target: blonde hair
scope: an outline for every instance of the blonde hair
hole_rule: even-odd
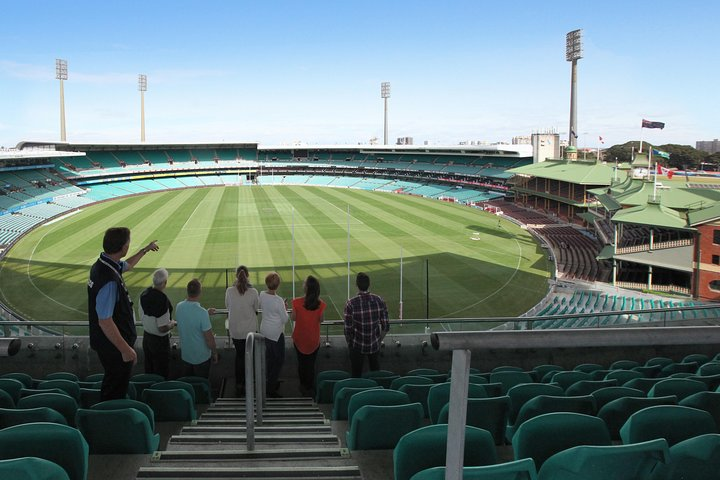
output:
[[[266,287],[270,290],[277,290],[281,282],[281,279],[278,273],[274,272],[271,272],[266,275],[265,280]]]

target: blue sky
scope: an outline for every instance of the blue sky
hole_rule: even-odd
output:
[[[65,85],[67,133],[70,142],[139,142],[140,105],[137,74],[147,74],[146,121],[147,142],[257,141],[263,144],[357,144],[382,135],[381,81],[392,82],[389,110],[390,137],[411,136],[419,143],[452,145],[465,140],[502,141],[550,127],[568,136],[570,65],[564,58],[565,33],[580,27],[584,33],[584,57],[579,63],[578,146],[598,146],[598,136],[604,137],[606,146],[639,138],[641,118],[666,122],[665,130],[643,130],[646,141],[688,144],[720,137],[718,84],[717,22],[720,17],[720,2],[708,1],[464,1],[181,1],[107,2],[30,0],[0,3],[4,25],[0,29],[0,146],[11,147],[21,140],[59,140],[59,83],[54,77],[55,58],[68,59],[69,78]]]

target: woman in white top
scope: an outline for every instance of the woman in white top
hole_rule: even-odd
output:
[[[270,272],[265,279],[267,290],[260,293],[260,305],[262,312],[262,318],[260,332],[265,338],[266,358],[266,389],[268,397],[273,398],[281,397],[278,392],[280,371],[284,362],[285,353],[284,328],[288,320],[287,308],[283,299],[276,294],[281,281],[280,276],[275,272]]]
[[[228,326],[236,351],[235,368],[236,390],[237,395],[243,395],[245,390],[245,349],[246,337],[248,333],[257,331],[257,311],[259,307],[259,296],[257,290],[251,286],[248,280],[249,273],[247,267],[241,265],[236,270],[236,282],[226,290],[225,299],[225,306],[228,310]]]

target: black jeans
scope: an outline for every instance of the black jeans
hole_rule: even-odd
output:
[[[301,386],[310,390],[314,390],[315,386],[315,367],[316,359],[319,349],[319,348],[310,354],[303,354],[295,347],[296,355],[297,353],[298,369],[298,376]]]
[[[159,336],[145,332],[143,336],[144,368],[146,373],[151,373],[158,374],[167,379],[169,375],[169,360],[170,348],[169,335]]]
[[[183,361],[183,368],[185,376],[195,376],[205,378],[209,378],[210,371],[211,365],[212,357],[205,362],[198,364],[193,364]]]
[[[375,371],[380,370],[379,359],[379,351],[369,354],[364,354],[358,349],[349,347],[349,353],[351,365],[351,371],[352,377],[361,377],[364,363],[364,358],[368,357],[369,367],[371,371]]]
[[[273,393],[277,392],[279,375],[283,365],[285,356],[285,339],[284,334],[281,333],[277,341],[273,341],[268,339],[265,340],[266,356],[266,364],[267,368],[266,373],[266,391],[269,393]]]
[[[235,370],[236,388],[244,389],[245,383],[245,349],[246,339],[233,339],[233,343],[236,350],[235,366]]]
[[[133,362],[124,362],[121,354],[118,350],[113,348],[112,350],[98,350],[97,352],[100,362],[103,367],[105,372],[103,377],[101,389],[101,401],[116,399],[123,399],[127,396],[130,378],[132,374]]]

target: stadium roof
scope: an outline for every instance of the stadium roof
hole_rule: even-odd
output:
[[[707,208],[694,211],[688,213],[688,225],[694,226],[703,224],[720,219],[720,203],[715,203],[715,204]]]
[[[685,215],[677,211],[662,205],[657,201],[648,201],[646,204],[639,206],[621,210],[615,213],[612,218],[613,222],[663,227],[673,229],[690,230],[687,224],[687,220]]]
[[[705,208],[720,201],[720,191],[715,189],[695,188],[688,188],[684,184],[669,182],[665,184],[658,182],[656,191],[656,195],[662,198],[662,204],[667,207],[679,210],[692,210]],[[633,179],[622,183],[613,185],[610,189],[595,189],[591,192],[597,194],[598,198],[610,211],[614,209],[606,205],[600,197],[604,194],[609,194],[616,202],[626,206],[644,206],[653,195],[653,181],[641,179]]]
[[[693,272],[693,246],[684,246],[673,248],[624,254],[615,254],[614,259],[674,270],[688,272]]]
[[[547,161],[510,169],[509,172],[518,175],[532,176],[542,178],[584,185],[610,185],[613,177],[613,171],[614,167],[605,163],[559,160],[547,160]]]

